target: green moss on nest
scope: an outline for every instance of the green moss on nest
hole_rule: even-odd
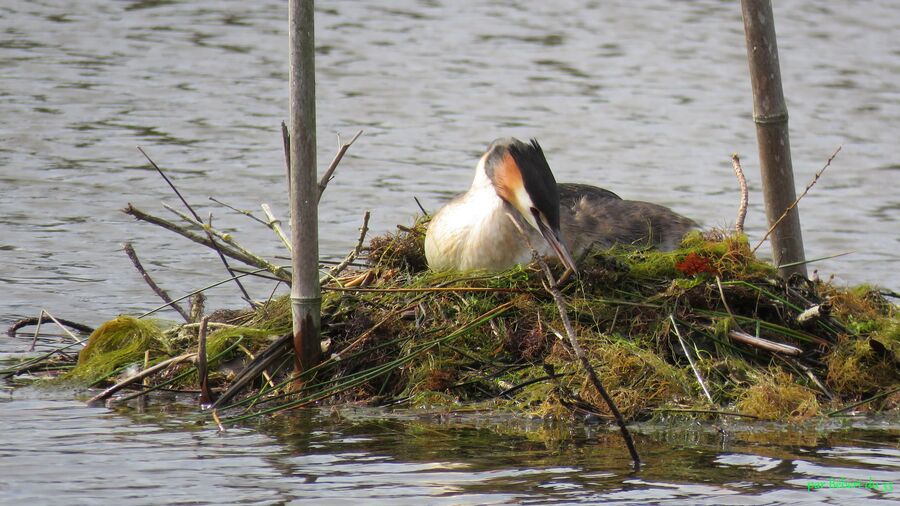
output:
[[[78,364],[64,378],[78,381],[93,382],[107,377],[116,371],[131,364],[142,364],[147,351],[154,355],[154,359],[160,356],[168,356],[171,350],[166,346],[159,323],[153,320],[143,320],[128,316],[120,316],[103,324],[91,334],[85,347],[79,355]]]
[[[790,374],[780,369],[771,369],[758,372],[755,383],[744,391],[737,405],[740,412],[769,420],[778,420],[801,421],[820,414],[820,407],[816,393],[810,389],[797,384],[796,379]]]

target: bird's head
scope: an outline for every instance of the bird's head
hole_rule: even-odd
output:
[[[513,138],[502,138],[492,142],[482,159],[484,174],[490,181],[499,197],[516,209],[527,224],[537,230],[554,251],[566,268],[575,271],[575,263],[570,253],[560,239],[560,204],[557,183],[541,148],[534,138],[528,144]]]

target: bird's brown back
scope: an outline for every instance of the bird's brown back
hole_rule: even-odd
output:
[[[589,185],[564,183],[558,185],[560,201],[561,221],[561,234],[564,241],[574,255],[578,255],[591,246],[608,248],[616,244],[634,245],[640,247],[653,247],[663,250],[675,249],[686,232],[698,226],[695,222],[661,205],[640,201],[624,200],[611,191]]]

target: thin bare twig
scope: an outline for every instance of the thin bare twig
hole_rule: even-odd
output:
[[[45,313],[42,308],[37,319],[37,323],[29,351],[34,351],[37,341]]]
[[[422,205],[418,198],[414,196],[414,199],[417,205],[422,212],[423,214],[426,218],[430,218],[429,214]]]
[[[687,358],[696,378],[709,402],[712,404],[713,400],[698,369],[697,368],[687,348],[681,335],[673,315],[670,314],[670,318],[676,335],[684,353]]]
[[[269,222],[264,222],[270,229],[274,231],[281,241],[289,251],[292,251],[292,246],[289,239],[285,235],[280,226],[281,221],[277,219],[268,204],[264,203],[260,205],[265,214]]]
[[[742,332],[746,333],[741,327],[730,308],[725,297],[724,291],[721,283],[720,276],[715,277],[721,300],[724,307],[729,315],[732,324],[738,329]]]
[[[519,232],[531,251],[533,259],[539,264],[549,284],[547,288],[555,302],[572,349],[584,368],[590,380],[606,403],[614,417],[620,429],[623,438],[631,456],[635,470],[639,470],[641,462],[632,437],[623,417],[611,397],[606,390],[580,345],[566,310],[564,299],[549,267],[531,243],[527,235],[516,220],[511,215],[507,215]]]
[[[42,312],[48,316],[56,325],[76,343],[82,346],[86,346],[85,340],[82,340],[75,336],[69,329],[64,326],[62,322],[53,316],[50,312],[45,309],[42,309]]]
[[[733,153],[731,156],[733,169],[738,180],[741,194],[739,207],[735,224],[735,229],[738,234],[744,234],[744,224],[748,205],[749,197],[748,188],[745,176],[741,166],[739,157],[737,153]]]
[[[174,300],[174,302],[179,302],[188,298],[196,294],[232,281],[233,276],[199,289],[193,291],[179,298]],[[137,317],[140,319],[155,313],[169,306],[169,303],[162,305]],[[256,271],[243,273],[236,275],[238,277],[245,277],[262,271],[266,269],[260,269]]]
[[[187,323],[191,321],[190,315],[179,305],[173,302],[168,293],[156,283],[142,265],[131,243],[126,241],[123,246],[126,254],[129,258],[134,266],[151,289],[165,302],[180,314]]]
[[[841,150],[843,146],[839,146],[828,159],[825,164],[815,175],[812,181],[808,184],[803,192],[795,200],[791,205],[787,207],[783,213],[769,228],[765,234],[754,247],[750,253],[755,253],[757,250],[765,241],[774,230],[784,219],[790,212],[817,182],[826,169],[828,168],[833,160]]]
[[[199,225],[204,226],[203,221],[182,195],[177,188],[161,169],[147,154],[141,147],[136,148],[142,153],[149,162],[157,171],[179,198],[185,206],[191,213],[194,217]],[[213,249],[215,249],[224,265],[233,278],[242,293],[245,300],[253,307],[253,303],[251,297],[238,278],[234,277],[234,273],[231,268],[224,254],[217,243],[213,239],[211,234],[207,229],[207,234],[212,244]]]
[[[263,220],[254,215],[251,211],[237,208],[210,196],[209,199],[214,202],[238,213],[246,216],[264,225],[268,224]]]
[[[365,211],[363,219],[363,223],[360,229],[360,233],[355,247],[342,262],[330,269],[328,275],[320,279],[320,285],[324,284],[329,277],[335,277],[341,273],[348,265],[356,259],[363,247],[365,238],[368,231],[368,225],[370,217],[370,211]]]
[[[251,266],[266,270],[289,283],[290,279],[290,274],[282,268],[270,263],[235,244],[228,235],[214,230],[207,229],[207,236],[203,237],[172,222],[147,213],[129,204],[123,211],[137,219],[162,227],[177,233],[199,244],[216,249],[229,257]],[[219,243],[214,240],[214,235],[222,236],[223,240],[229,239],[225,245]],[[231,280],[241,276],[232,275]]]
[[[344,155],[351,145],[364,133],[360,129],[348,143],[340,143],[340,136],[337,137],[340,144],[339,149],[325,173],[318,183],[318,200],[320,201],[323,194],[328,184],[333,177],[333,174]]]

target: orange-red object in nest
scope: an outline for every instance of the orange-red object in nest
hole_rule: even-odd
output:
[[[675,268],[686,276],[694,276],[700,273],[707,273],[713,275],[718,274],[718,270],[713,266],[710,260],[699,255],[694,252],[689,252],[683,260],[675,264]]]

